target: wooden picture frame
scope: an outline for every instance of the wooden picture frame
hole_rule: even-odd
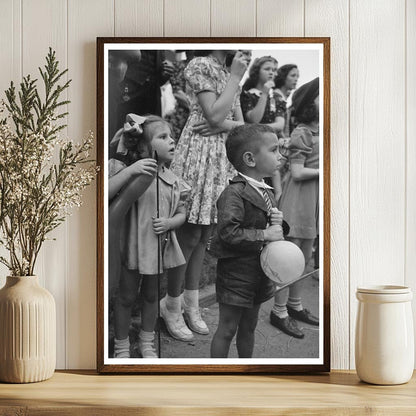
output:
[[[176,374],[181,373],[198,374],[221,373],[225,374],[238,373],[289,373],[330,372],[330,38],[125,38],[118,38],[97,38],[97,162],[101,168],[98,175],[97,194],[97,368],[100,373],[153,373]],[[318,279],[304,279],[314,288],[307,293],[314,293],[315,314],[319,317],[319,327],[306,326],[303,332],[308,333],[303,340],[288,337],[272,327],[273,333],[265,344],[264,351],[272,348],[266,357],[213,359],[208,356],[207,344],[212,340],[212,332],[203,340],[197,338],[193,345],[186,342],[171,340],[165,330],[161,329],[162,345],[166,351],[180,351],[182,356],[152,359],[133,358],[111,358],[112,327],[108,267],[109,258],[108,241],[108,166],[109,154],[109,145],[114,133],[122,125],[113,122],[115,104],[130,100],[133,94],[128,85],[121,91],[119,81],[125,79],[126,66],[131,65],[122,60],[117,75],[120,79],[110,80],[109,63],[110,56],[116,56],[115,51],[130,54],[133,61],[137,63],[137,51],[158,51],[166,56],[169,51],[210,50],[253,50],[253,56],[271,55],[279,61],[279,65],[293,61],[297,64],[300,74],[298,87],[316,77],[320,76],[319,85],[320,126],[319,133],[319,224],[320,245],[316,249],[319,254],[319,268]],[[191,358],[186,351],[199,345],[204,346],[204,356]],[[288,353],[296,356],[276,356],[279,346],[289,346]],[[264,311],[261,326],[271,332],[268,317]],[[137,326],[132,325],[129,332],[137,335]],[[212,292],[207,299],[216,302]],[[159,297],[166,281],[162,280],[162,289],[159,288]],[[309,341],[310,347],[305,346]]]

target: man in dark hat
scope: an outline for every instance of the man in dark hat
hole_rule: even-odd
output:
[[[121,94],[118,115],[119,126],[122,126],[127,114],[132,113],[140,115],[150,114],[161,115],[161,96],[160,87],[168,81],[173,73],[174,68],[173,63],[165,58],[164,51],[158,50],[141,50],[141,60],[127,60],[128,66],[124,78],[120,84]]]

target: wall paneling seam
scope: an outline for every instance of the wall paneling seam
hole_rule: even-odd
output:
[[[211,38],[212,36],[212,18],[211,20],[212,12],[212,0],[209,0],[209,15],[210,19],[209,26],[209,31]]]
[[[22,25],[23,19],[23,0],[19,0],[19,4],[20,10],[19,9],[20,15],[20,23],[19,21],[20,27],[20,68],[19,79],[21,80],[23,76],[23,23]],[[14,49],[14,45],[13,43],[13,47]]]
[[[348,368],[351,369],[351,333],[352,329],[351,314],[351,275],[350,277],[351,269],[351,199],[350,195],[351,185],[351,173],[350,169],[351,163],[351,136],[350,138],[351,130],[351,90],[350,86],[351,74],[351,0],[348,0],[348,135],[348,157],[347,155],[348,163],[348,295],[348,342]]]
[[[65,221],[65,262],[64,285],[64,290],[65,294],[63,298],[64,302],[64,321],[65,325],[64,338],[64,349],[65,351],[64,356],[65,368],[68,368],[67,340],[68,334],[68,304],[67,300],[68,286],[68,267],[69,250],[68,239],[69,233],[68,218]],[[69,68],[69,3],[70,0],[66,0],[66,20],[67,24],[66,33],[66,68],[70,69]],[[69,95],[68,90],[66,90],[66,100],[69,100]],[[66,82],[69,78],[69,69],[66,75]],[[67,125],[66,132],[67,138],[69,135],[68,126]],[[65,117],[68,121],[69,114]],[[66,107],[68,109],[69,104],[67,104]]]
[[[25,0],[20,0],[20,23],[19,21],[20,27],[20,80],[22,80],[23,76],[23,44],[24,46],[23,39],[24,32],[23,29],[23,15],[24,17],[23,10],[23,1]]]
[[[306,35],[306,3],[305,5],[306,0],[303,0],[302,4],[303,20],[303,37],[307,36]]]
[[[404,123],[405,127],[404,134],[404,178],[405,176],[404,185],[405,200],[404,207],[404,247],[403,256],[404,268],[403,285],[407,285],[407,216],[408,186],[408,154],[407,156],[408,148],[408,101],[408,93],[407,89],[408,71],[407,65],[408,63],[408,47],[407,7],[407,0],[404,0]]]

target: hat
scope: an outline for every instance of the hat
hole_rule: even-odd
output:
[[[293,114],[295,116],[299,114],[305,106],[310,105],[316,98],[319,94],[319,76],[311,81],[303,85],[295,91],[292,98]]]

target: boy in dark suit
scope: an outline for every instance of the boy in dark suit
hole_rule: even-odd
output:
[[[251,358],[254,346],[254,335],[261,303],[273,297],[275,290],[273,282],[267,278],[260,266],[260,254],[263,247],[267,242],[282,240],[284,235],[288,233],[288,226],[283,220],[282,213],[277,210],[271,188],[262,179],[272,176],[280,167],[280,156],[278,139],[272,128],[266,125],[254,124],[247,124],[231,130],[226,142],[227,157],[238,172],[218,199],[218,216],[217,235],[212,242],[211,251],[218,259],[217,270],[216,293],[219,304],[219,324],[211,345],[211,358],[227,358],[232,339],[237,333],[237,350],[240,358]]]

